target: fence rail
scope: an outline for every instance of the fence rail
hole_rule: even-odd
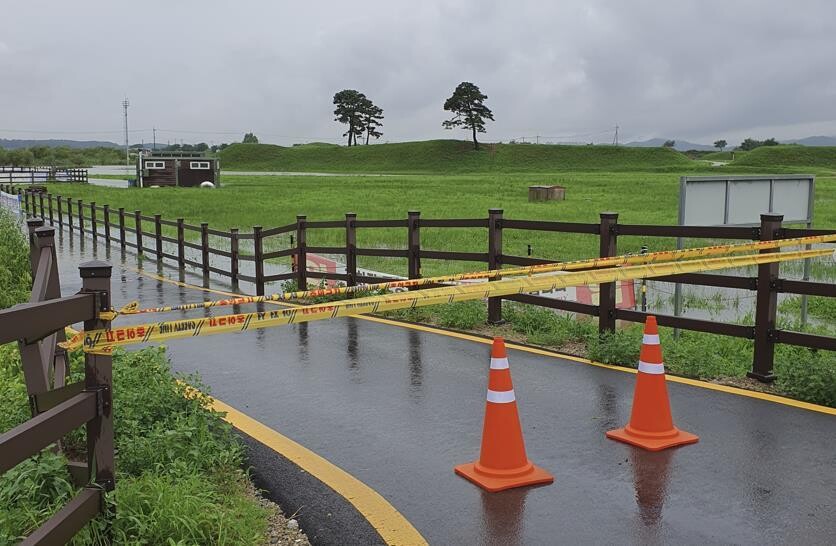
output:
[[[617,256],[618,238],[622,236],[748,240],[764,240],[836,233],[836,230],[784,228],[781,215],[764,214],[758,227],[618,224],[618,213],[602,212],[598,223],[505,219],[501,209],[490,209],[486,218],[466,219],[423,219],[418,211],[409,212],[406,219],[363,220],[348,212],[343,220],[309,221],[306,216],[298,215],[295,223],[268,229],[255,225],[250,232],[241,232],[236,228],[225,230],[186,224],[183,219],[167,220],[135,211],[127,215],[122,207],[114,214],[114,209],[50,194],[40,194],[5,185],[4,191],[20,195],[28,215],[46,217],[51,224],[97,237],[150,254],[201,270],[206,281],[211,273],[254,284],[257,295],[264,295],[266,283],[293,279],[300,288],[308,286],[308,278],[341,281],[351,286],[361,282],[374,282],[374,278],[358,271],[357,256],[368,256],[407,259],[407,278],[421,278],[421,259],[460,261],[483,263],[490,269],[500,269],[504,266],[547,263],[553,260],[504,254],[502,241],[503,231],[508,229],[580,234],[598,238],[599,257]],[[695,273],[662,277],[658,280],[680,284],[721,287],[754,291],[756,304],[755,324],[751,326],[668,315],[657,315],[661,325],[755,340],[755,351],[750,377],[771,382],[775,344],[781,343],[836,351],[836,338],[778,329],[776,322],[778,293],[836,297],[836,284],[780,279],[778,264],[758,265],[756,277]],[[515,301],[597,317],[600,333],[615,331],[616,320],[643,322],[647,313],[616,308],[616,283],[599,284],[599,304],[593,305],[556,300],[535,295],[514,295],[488,298],[488,322],[502,323],[502,300]],[[488,247],[477,251],[446,251],[421,248],[421,229],[456,229],[460,228],[486,230]],[[404,228],[405,249],[357,248],[357,229]],[[307,255],[316,252],[345,256],[345,273],[308,270]],[[345,246],[307,246],[308,231],[320,229],[345,231]],[[291,257],[292,272],[265,274],[267,261]],[[211,262],[213,255],[228,259],[228,269]],[[176,237],[162,235],[161,226],[176,227]],[[102,223],[107,230],[114,228],[115,237],[104,236],[97,231]],[[163,242],[176,244],[176,254],[164,251]],[[253,264],[251,274],[240,271],[242,264]],[[199,234],[192,241],[186,240],[186,230]],[[108,211],[110,219],[101,219],[94,213]],[[186,257],[186,249],[197,251],[199,256]],[[251,242],[251,249],[241,249],[241,241]],[[127,239],[126,233],[134,233],[134,241]],[[217,238],[210,247],[209,235]]]
[[[41,184],[49,182],[69,182],[88,183],[88,169],[76,168],[46,167],[16,167],[0,166],[0,183],[15,184]]]
[[[75,295],[61,296],[54,237],[55,227],[45,227],[43,218],[29,218],[27,222],[33,283],[30,302],[0,311],[0,344],[17,341],[32,415],[29,420],[0,435],[0,473],[5,473],[27,458],[56,443],[74,429],[85,426],[87,442],[86,461],[71,461],[68,469],[81,489],[68,503],[25,540],[23,544],[65,544],[92,519],[105,510],[104,494],[115,487],[112,406],[112,358],[108,355],[85,355],[83,381],[67,385],[69,361],[65,351],[57,345],[65,340],[64,327],[83,321],[85,329],[109,328],[109,322],[99,318],[99,311],[110,310],[110,287],[111,265],[96,260],[79,266],[83,289]]]

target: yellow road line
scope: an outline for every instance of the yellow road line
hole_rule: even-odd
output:
[[[836,408],[829,407],[796,400],[778,395],[760,392],[667,374],[666,379],[672,382],[686,384],[695,387],[761,400],[825,414],[836,415]],[[441,335],[484,344],[493,343],[489,338],[447,330],[424,325],[409,323],[366,315],[358,315],[353,318]],[[567,355],[554,351],[512,343],[506,343],[506,347],[533,354],[568,360],[597,367],[625,373],[636,373],[636,369],[620,366],[610,365],[571,355]],[[181,286],[219,294],[237,296],[238,294],[187,284],[144,272],[137,269],[130,268],[134,272]],[[285,302],[269,302],[277,305],[288,306],[296,306]]]
[[[225,420],[249,436],[255,439],[294,463],[332,489],[355,507],[389,545],[424,545],[429,544],[407,519],[382,496],[373,489],[350,474],[314,452],[247,415],[219,400],[212,398],[212,408],[217,411],[226,413]]]

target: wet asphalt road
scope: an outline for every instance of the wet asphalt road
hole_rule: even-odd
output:
[[[478,456],[490,346],[358,319],[340,319],[238,334],[172,341],[168,347],[176,370],[199,373],[215,396],[334,462],[382,494],[433,544],[681,543],[694,544],[824,544],[836,537],[836,417],[744,397],[669,382],[676,425],[700,436],[699,444],[651,454],[604,438],[604,431],[623,425],[629,417],[634,375],[514,350],[508,352],[530,459],[555,474],[554,485],[488,494],[453,474],[452,467]],[[144,306],[190,302],[220,297],[150,279],[116,266],[114,270],[114,305],[138,298]],[[66,294],[79,288],[76,264],[93,257],[93,243],[64,235],[58,239],[62,283]],[[121,253],[114,249],[110,258],[114,266],[122,261]],[[128,253],[124,264],[136,268],[136,256]],[[156,274],[156,262],[145,260],[145,269]],[[200,284],[200,276],[186,275],[185,281]],[[98,259],[109,259],[101,245],[96,252]],[[176,270],[165,268],[163,274],[177,278]],[[137,317],[124,317],[125,322],[146,321]]]

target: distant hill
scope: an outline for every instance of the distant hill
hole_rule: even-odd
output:
[[[249,170],[303,172],[382,173],[436,173],[525,172],[542,173],[566,170],[630,170],[639,171],[687,169],[693,163],[679,152],[664,148],[635,148],[620,146],[587,146],[516,144],[482,144],[479,151],[474,151],[470,142],[453,140],[426,141],[350,147],[340,146],[304,146],[286,147],[264,144],[233,144],[219,153],[224,170]]]
[[[709,151],[716,150],[712,145],[694,143],[682,140],[670,139],[654,138],[643,141],[636,141],[625,144],[625,146],[632,147],[662,147],[667,140],[675,140],[675,144],[674,149],[681,151],[697,150],[700,151]]]
[[[836,147],[787,145],[778,146],[763,146],[750,151],[746,155],[735,160],[734,165],[758,167],[796,167],[801,168],[818,167],[836,169]]]
[[[797,144],[805,146],[836,146],[836,137],[828,136],[811,136],[812,137],[801,138],[803,139],[782,141],[785,144]]]
[[[57,139],[35,140],[13,139],[0,139],[0,147],[7,149],[14,149],[34,147],[66,147],[78,149],[101,147],[110,147],[117,148],[121,145],[107,141],[82,141]]]

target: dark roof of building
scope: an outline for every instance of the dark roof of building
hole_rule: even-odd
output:
[[[206,153],[207,152],[185,151],[161,151],[152,151],[149,155],[143,156],[147,159],[156,158],[176,158],[181,159],[186,158],[193,159],[216,160],[217,158]]]

